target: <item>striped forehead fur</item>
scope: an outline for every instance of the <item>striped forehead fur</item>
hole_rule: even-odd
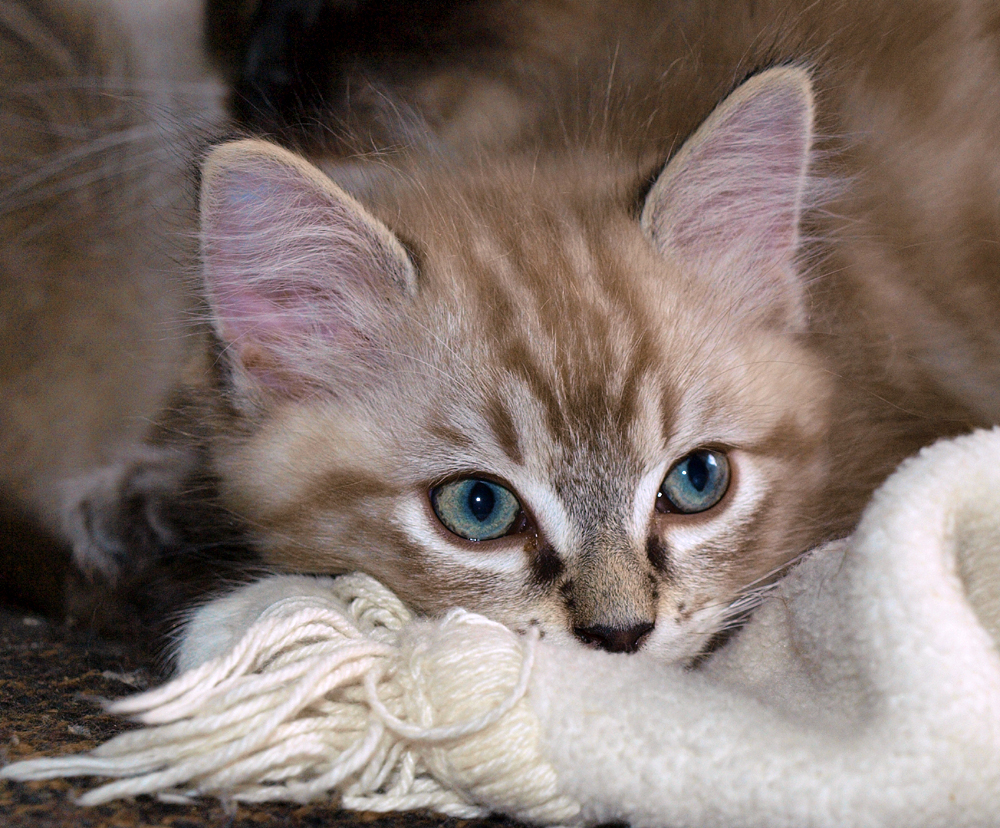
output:
[[[725,342],[748,335],[746,321],[733,311],[741,296],[734,292],[709,291],[680,268],[669,268],[639,236],[637,225],[624,210],[624,192],[608,197],[594,181],[610,175],[605,165],[596,159],[590,167],[574,165],[574,176],[526,166],[519,177],[511,169],[483,184],[476,181],[460,194],[422,190],[426,212],[414,220],[396,202],[383,215],[401,216],[395,222],[406,235],[436,240],[435,267],[423,274],[421,289],[454,308],[446,318],[465,325],[468,339],[484,338],[492,353],[552,401],[552,427],[558,431],[558,418],[571,414],[573,398],[585,399],[581,423],[601,409],[605,416],[625,413],[643,375],[652,370],[676,372],[690,380],[711,369]],[[435,227],[441,202],[453,197],[463,201],[442,227]],[[674,365],[663,365],[666,352],[674,355]],[[686,336],[687,342],[668,342],[675,336]],[[498,367],[492,360],[482,366],[489,371]]]

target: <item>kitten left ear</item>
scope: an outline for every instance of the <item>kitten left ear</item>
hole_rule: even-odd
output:
[[[247,140],[220,145],[209,154],[203,169],[200,207],[204,278],[215,330],[224,344],[236,387],[243,397],[299,398],[324,387],[345,390],[344,382],[367,381],[377,372],[382,352],[380,343],[416,290],[416,274],[408,255],[390,230],[317,168],[292,153],[263,141]]]
[[[714,288],[740,298],[740,310],[778,318],[797,330],[806,327],[806,302],[804,286],[795,266],[801,214],[813,134],[814,103],[809,75],[800,68],[784,67],[769,70],[749,79],[719,105],[666,166],[647,197],[641,217],[641,228],[658,249],[690,269],[715,281]]]

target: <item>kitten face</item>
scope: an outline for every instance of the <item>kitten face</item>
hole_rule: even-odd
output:
[[[792,267],[808,137],[801,138],[786,184],[777,166],[769,172],[768,196],[742,189],[732,200],[689,186],[692,176],[722,157],[736,130],[769,106],[769,125],[797,106],[792,132],[808,127],[808,88],[801,73],[785,74],[736,95],[668,167],[647,200],[641,222],[629,213],[627,192],[637,177],[596,159],[506,163],[485,173],[415,172],[366,189],[366,209],[291,155],[256,143],[221,149],[207,167],[203,207],[208,288],[230,367],[229,386],[240,427],[216,451],[231,503],[257,526],[267,559],[284,568],[317,573],[364,569],[425,613],[462,605],[521,629],[537,623],[547,635],[625,652],[644,647],[673,660],[697,655],[740,607],[743,597],[809,545],[808,508],[823,481],[828,380],[797,336],[802,311]],[[666,507],[673,481],[706,477],[706,457],[722,469],[715,498]],[[475,510],[472,486],[487,523],[499,514],[498,537],[478,540],[447,510]],[[713,231],[712,223],[738,232],[737,240]],[[701,232],[690,234],[694,211],[700,211]],[[415,255],[406,254],[395,238],[407,239]],[[261,267],[268,255],[285,263]]]

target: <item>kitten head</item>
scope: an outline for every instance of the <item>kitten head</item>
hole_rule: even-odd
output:
[[[361,569],[379,578],[420,611],[466,606],[520,629],[538,623],[546,634],[622,652],[644,647],[672,659],[702,652],[747,598],[813,540],[808,514],[823,481],[828,377],[801,342],[807,304],[796,258],[811,136],[812,100],[804,72],[778,68],[751,79],[728,98],[664,168],[636,218],[630,195],[638,176],[600,158],[510,159],[456,171],[435,168],[371,177],[351,195],[308,163],[268,144],[250,141],[221,146],[207,159],[202,194],[203,243],[207,294],[222,352],[222,386],[231,417],[214,450],[231,504],[256,526],[265,555],[276,565],[309,573]]]

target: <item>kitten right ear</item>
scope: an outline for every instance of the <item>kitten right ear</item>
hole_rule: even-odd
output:
[[[810,80],[805,70],[782,66],[752,77],[728,96],[670,160],[647,197],[641,217],[642,230],[659,249],[714,283],[717,290],[740,298],[739,311],[769,318],[776,317],[795,328],[803,328],[806,320],[805,293],[795,262],[812,139],[814,107]]]
[[[202,250],[205,284],[215,330],[225,345],[239,386],[253,394],[262,389],[278,397],[297,398],[327,387],[355,369],[378,363],[380,334],[397,318],[406,298],[414,294],[417,275],[404,249],[388,228],[310,163],[283,149],[259,140],[243,140],[215,147],[204,163],[200,201]]]

